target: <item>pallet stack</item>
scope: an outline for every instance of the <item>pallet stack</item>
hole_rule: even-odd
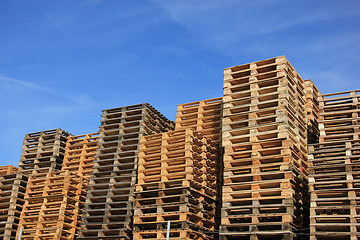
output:
[[[29,176],[28,184],[25,195],[25,202],[21,216],[19,226],[23,228],[21,240],[40,240],[44,239],[61,240],[74,240],[78,225],[80,210],[82,207],[81,203],[84,202],[86,193],[85,191],[87,183],[85,178],[69,172],[70,171],[62,171],[58,172],[53,172],[33,174]],[[19,229],[17,238],[21,232]]]
[[[28,177],[18,172],[18,168],[8,165],[10,166],[1,166],[0,169],[0,238],[4,240],[15,240],[17,229],[18,227],[20,214],[24,203],[24,196]]]
[[[360,90],[323,95],[319,97],[320,109],[320,117],[319,121],[320,131],[320,143],[310,145],[309,150],[309,185],[311,196],[310,221],[310,240],[341,239],[355,240],[360,239],[360,166],[359,118],[360,108]]]
[[[217,143],[221,143],[221,127],[222,105],[222,98],[215,98],[211,99],[194,102],[183,104],[178,105],[176,119],[175,129],[178,130],[186,128],[192,128],[206,137],[212,139]]]
[[[93,170],[93,164],[98,146],[98,133],[93,133],[89,134],[74,136],[69,136],[66,145],[64,161],[63,160],[62,169],[64,171],[69,171],[75,173],[80,176],[83,176],[88,179]]]
[[[305,95],[304,82],[284,56],[224,69],[224,104],[222,125],[223,129],[222,142],[225,149],[224,156],[224,174],[222,224],[220,231],[221,239],[301,239],[301,234],[296,234],[304,228],[303,222],[307,209],[308,196],[307,191],[307,149]]]
[[[322,95],[321,94],[320,92],[313,82],[309,79],[305,81],[306,102],[307,124],[308,142],[309,144],[314,143],[318,143],[319,139],[320,132],[319,127],[319,123],[318,123],[320,115],[319,104],[318,98]]]
[[[0,239],[16,240],[22,231],[22,240],[96,240],[165,239],[168,221],[170,221],[170,239],[225,240],[241,239],[248,240],[280,239],[285,240],[324,240],[333,239],[360,240],[360,222],[360,90],[322,95],[311,80],[303,80],[284,56],[274,58],[224,69],[223,97],[182,104],[178,105],[175,130],[174,124],[147,103],[103,110],[99,133],[73,136],[59,128],[25,135],[19,169],[11,166],[0,167]]]
[[[141,137],[140,143],[138,178],[136,189],[134,224],[134,239],[166,239],[167,221],[171,221],[170,239],[214,239],[216,200],[217,145],[214,141],[191,129],[186,129]]]
[[[78,239],[86,240],[95,239],[130,239],[132,236],[132,226],[133,204],[135,185],[137,178],[138,154],[139,138],[144,135],[149,135],[155,133],[165,132],[172,129],[172,123],[149,104],[141,104],[105,110],[103,111],[100,129],[99,146],[95,160],[93,169],[94,171],[90,178],[89,187],[87,194],[83,218],[81,225],[81,230]]]
[[[96,153],[98,138],[97,133],[75,136],[69,136],[66,143],[64,158],[61,171],[56,169],[46,173],[39,173],[30,175],[28,185],[25,196],[25,203],[21,216],[20,225],[23,229],[23,234],[22,239],[74,239],[79,228],[83,204],[84,204],[87,187],[87,181],[92,171],[93,160]]]
[[[67,138],[70,134],[60,129],[54,129],[45,131],[27,134],[25,136],[23,145],[21,158],[19,164],[19,168],[22,173],[27,174],[31,174],[51,172],[57,170],[61,169],[64,156]]]
[[[359,98],[360,90],[354,90],[352,91],[335,93],[323,95],[319,96],[320,112],[319,126],[320,132],[320,137],[319,142],[329,142],[341,140],[345,141],[348,140],[358,140],[360,131],[359,130],[359,102],[360,102]]]
[[[202,134],[206,137],[216,142],[219,152],[217,162],[217,189],[215,222],[215,230],[217,233],[221,221],[220,214],[221,210],[223,169],[222,157],[223,155],[221,144],[222,126],[222,115],[223,103],[222,98],[215,98],[188,103],[178,105],[176,117],[175,129],[178,130],[189,128],[191,128]]]

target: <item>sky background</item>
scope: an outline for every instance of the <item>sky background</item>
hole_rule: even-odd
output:
[[[283,55],[287,57],[303,79],[312,79],[323,94],[360,88],[359,74],[360,43],[360,0],[317,0],[312,1],[302,0],[221,0],[76,0],[20,0],[12,1],[0,0],[0,137],[0,165],[18,165],[24,134],[57,128],[61,128],[75,135],[97,132],[100,124],[102,109],[148,102],[170,119],[175,120],[177,105],[184,103],[222,96],[223,69],[229,67]]]

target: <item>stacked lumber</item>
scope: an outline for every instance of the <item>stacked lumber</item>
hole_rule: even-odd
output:
[[[178,105],[176,119],[175,129],[178,130],[190,127],[201,133],[206,137],[211,139],[218,143],[221,141],[221,127],[222,105],[222,98],[214,98],[200,101],[183,104]]]
[[[318,120],[319,121],[320,116],[319,103],[318,99],[321,95],[320,91],[318,89],[313,82],[309,79],[305,80],[306,104],[307,123],[308,143],[315,143],[319,142],[319,137],[320,133]]]
[[[18,172],[18,168],[10,165],[8,166],[1,166],[0,169],[0,238],[4,240],[15,240],[17,229],[18,227],[20,214],[24,203],[24,195],[26,187],[27,181],[27,176]]]
[[[279,57],[224,69],[224,104],[222,126],[222,141],[224,149],[224,174],[222,219],[220,231],[220,236],[224,239],[263,239],[267,238],[278,239],[298,239],[296,233],[304,228],[304,217],[308,211],[307,174],[307,147],[305,97],[304,82],[285,57]]]
[[[99,146],[94,162],[93,173],[89,180],[89,189],[87,193],[84,214],[78,239],[88,240],[89,239],[130,239],[132,234],[131,230],[132,228],[133,203],[135,187],[137,176],[139,138],[144,135],[149,135],[155,133],[164,132],[172,129],[172,123],[154,108],[150,104],[142,104],[104,110],[103,111],[100,129]]]
[[[360,238],[360,209],[359,205],[360,195],[360,165],[359,120],[359,101],[360,95],[358,89],[353,91],[336,93],[323,95],[319,97],[320,109],[320,117],[319,121],[320,131],[320,143],[309,145],[309,186],[311,195],[310,220],[310,240],[345,239],[354,240]]]
[[[27,174],[32,174],[50,172],[61,169],[64,156],[67,138],[70,134],[60,129],[55,129],[39,132],[26,134],[24,139],[21,158],[19,164],[19,168],[22,173]]]
[[[85,200],[87,180],[81,176],[76,175],[67,171],[61,171],[59,172],[40,173],[30,175],[25,195],[25,202],[21,216],[19,226],[23,228],[21,240],[38,240],[42,239],[65,240],[73,240],[75,236],[80,218],[79,215],[79,210],[83,207],[82,204]],[[18,230],[18,235],[21,233]]]
[[[215,228],[216,195],[217,149],[216,142],[189,128],[183,130],[179,130],[147,136],[143,136],[140,140],[138,180],[135,193],[134,239],[166,239],[166,231],[167,221],[171,221],[170,239],[214,239],[213,232]]]
[[[97,147],[98,149],[98,133],[93,133],[89,134],[74,136],[69,136],[66,145],[64,160],[62,166],[62,171],[69,171],[74,173],[80,176],[84,176],[85,178],[89,178],[93,170],[93,162],[95,158]]]

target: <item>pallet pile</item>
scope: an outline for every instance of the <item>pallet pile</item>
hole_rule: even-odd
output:
[[[278,57],[224,69],[223,97],[209,99],[177,105],[176,126],[148,103],[103,110],[100,131],[96,133],[74,136],[60,129],[56,129],[26,134],[18,169],[12,166],[0,166],[0,239],[16,240],[22,229],[22,240],[95,240],[166,239],[167,224],[170,220],[170,239],[225,240],[241,239],[248,240],[263,240],[267,239],[296,240],[360,239],[360,122],[360,90],[322,95],[311,80],[303,80],[283,55]]]
[[[84,214],[78,239],[86,240],[91,239],[130,239],[132,234],[132,227],[133,205],[135,186],[137,178],[138,156],[138,152],[139,140],[141,136],[156,133],[165,132],[173,128],[172,123],[154,108],[149,103],[104,110],[103,111],[100,129],[99,146],[96,157],[94,162],[93,173],[90,178],[89,189],[87,193]]]
[[[217,233],[221,220],[221,208],[222,192],[223,166],[222,159],[223,153],[221,145],[222,125],[222,115],[223,103],[222,98],[215,98],[188,103],[178,105],[176,117],[175,128],[177,130],[191,128],[202,134],[206,137],[216,142],[219,153],[217,161],[217,187],[216,192],[217,194],[216,199],[215,230]]]
[[[191,129],[184,129],[153,135],[145,136],[140,139],[138,181],[135,194],[134,232],[134,239],[166,239],[166,233],[167,221],[171,221],[170,239],[214,239],[216,200],[217,145],[214,141]]]
[[[0,238],[4,240],[15,240],[17,229],[18,227],[20,214],[24,203],[24,197],[27,181],[27,176],[18,172],[18,168],[10,165],[8,166],[1,166],[0,169]]]
[[[320,131],[319,128],[319,123],[318,123],[320,115],[319,104],[318,98],[322,95],[321,94],[320,92],[313,82],[309,79],[310,80],[305,80],[306,103],[307,123],[308,143],[317,143],[319,140]]]
[[[54,169],[47,173],[30,174],[28,186],[26,190],[24,207],[21,216],[20,225],[23,229],[23,234],[22,239],[74,239],[78,230],[87,188],[87,180],[92,170],[93,162],[97,147],[98,135],[97,133],[75,136],[68,136],[61,170]]]
[[[222,127],[222,142],[225,149],[224,156],[224,175],[223,198],[222,220],[220,232],[222,239],[296,239],[296,233],[304,228],[303,223],[308,201],[307,190],[307,148],[305,98],[304,82],[284,56],[229,68],[224,70],[224,103]]]
[[[21,216],[19,226],[23,228],[21,240],[40,240],[44,239],[63,240],[69,240],[74,239],[78,226],[80,209],[83,209],[81,204],[85,199],[87,183],[85,178],[69,172],[70,171],[63,171],[59,172],[53,172],[33,174],[29,176],[25,197],[25,202]],[[21,233],[18,230],[18,235]]]
[[[311,196],[310,219],[310,240],[343,239],[355,240],[360,238],[360,165],[359,119],[360,107],[360,90],[323,95],[319,97],[320,109],[320,117],[319,121],[320,131],[320,143],[309,145],[309,185]]]
[[[19,163],[19,167],[20,171],[24,174],[31,174],[51,172],[57,170],[61,169],[64,156],[67,138],[70,134],[60,129],[55,129],[34,133],[26,134],[24,139],[21,158]]]
[[[211,139],[215,141],[216,143],[220,143],[221,139],[221,128],[222,106],[222,98],[214,98],[200,101],[183,104],[178,105],[176,119],[175,129],[178,130],[186,128],[192,128],[206,137]]]
[[[360,90],[355,90],[351,91],[321,95],[319,98],[320,112],[319,125],[320,133],[320,137],[319,142],[329,142],[341,140],[345,141],[350,140],[359,140],[359,136],[360,132],[359,127],[359,115],[360,117],[359,108],[359,98]]]
[[[88,179],[93,170],[93,164],[98,146],[98,133],[92,133],[90,134],[81,135],[75,136],[69,136],[66,145],[64,161],[63,160],[62,169],[64,171],[69,171],[75,173],[79,176],[83,176]]]

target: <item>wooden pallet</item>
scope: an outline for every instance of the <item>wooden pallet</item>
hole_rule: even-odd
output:
[[[18,168],[11,165],[6,165],[8,166],[0,166],[0,175],[6,175],[10,174],[17,173],[19,169]]]
[[[212,237],[208,236],[201,232],[197,232],[190,229],[171,229],[169,235],[169,239],[186,240],[190,239],[203,240],[209,240],[213,239]],[[144,231],[134,232],[134,239],[153,239],[166,240],[167,233],[166,229],[161,231]]]
[[[240,225],[236,224],[230,225],[222,225],[220,232],[220,239],[223,240],[246,239],[251,240],[270,239],[293,240],[298,239],[295,233],[297,231],[295,227],[291,224],[287,223],[283,223],[270,223],[254,224]]]
[[[168,189],[158,189],[140,192],[136,193],[136,196],[134,204],[135,210],[135,215],[137,211],[142,212],[143,210],[156,208],[159,206],[165,206],[179,204],[190,204],[195,207],[207,211],[205,212],[209,214],[214,216],[215,212],[216,203],[214,199],[192,188],[172,188]]]
[[[255,97],[249,98],[245,98],[239,97],[235,95],[232,95],[227,98],[224,97],[224,117],[229,116],[236,114],[250,112],[263,111],[261,112],[273,110],[275,109],[278,112],[287,111],[294,115],[300,122],[306,119],[305,104],[305,102],[294,101],[287,98],[283,98],[279,97],[279,94],[273,94],[271,95],[262,97],[262,96]],[[301,119],[302,116],[305,119]]]
[[[188,239],[209,240],[214,239],[214,232],[209,230],[205,228],[194,224],[190,222],[184,222],[172,221],[170,227],[170,239]],[[167,227],[167,222],[160,222],[155,224],[139,224],[134,226],[134,239],[154,239],[154,237],[158,237],[162,240],[165,236]]]

